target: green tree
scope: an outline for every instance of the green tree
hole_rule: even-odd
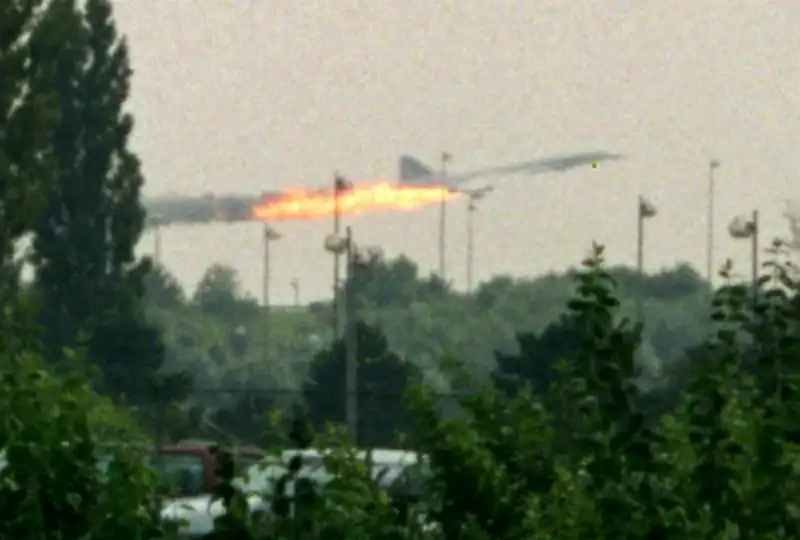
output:
[[[125,413],[89,391],[81,377],[56,377],[49,373],[40,358],[35,333],[8,320],[3,312],[0,327],[0,408],[7,413],[0,427],[0,505],[5,510],[0,525],[0,537],[5,538],[102,538],[125,537],[169,538],[168,527],[162,527],[158,502],[154,497],[157,481],[152,470],[144,465],[135,447],[141,435]],[[121,448],[117,443],[109,449],[105,444],[110,440],[131,442],[130,448]]]
[[[513,277],[506,275],[494,277],[488,281],[480,284],[475,294],[475,303],[480,310],[488,311],[494,308],[501,302],[514,293],[516,283]]]
[[[220,408],[210,414],[206,421],[213,427],[216,436],[222,435],[254,445],[272,444],[264,439],[269,414],[277,410],[274,396],[267,392],[249,391],[245,390],[237,393],[234,397],[230,406]]]
[[[497,368],[493,376],[496,385],[508,395],[517,395],[524,385],[529,385],[532,391],[537,394],[545,393],[564,376],[559,371],[560,364],[564,361],[575,357],[580,352],[582,345],[581,339],[585,335],[588,322],[583,315],[568,314],[563,316],[540,333],[526,333],[518,335],[519,351],[513,354],[507,354],[500,352],[496,354]],[[640,344],[640,328],[632,328],[621,334],[629,343]]]
[[[404,256],[391,260],[385,259],[381,253],[369,253],[367,259],[355,266],[354,291],[362,309],[368,307],[383,309],[391,306],[402,307],[407,306],[417,298],[419,286],[418,267],[413,261]]]
[[[69,22],[58,24],[50,17],[40,25],[40,15],[44,2],[35,0],[1,0],[0,5],[0,279],[0,300],[4,305],[9,294],[13,294],[18,277],[19,265],[15,258],[15,248],[18,240],[32,229],[43,202],[43,193],[52,178],[52,172],[45,152],[51,131],[57,120],[58,109],[53,90],[54,52],[71,30]]]
[[[450,284],[441,279],[438,275],[434,274],[426,278],[420,277],[418,266],[412,260],[405,256],[387,260],[381,252],[368,253],[366,258],[355,265],[354,292],[361,309],[379,309],[394,308],[403,309],[418,301],[429,302],[444,299],[452,295]]]
[[[243,294],[239,277],[237,271],[231,267],[219,264],[214,264],[206,270],[197,287],[192,298],[192,303],[205,313],[217,316],[231,324],[239,324],[258,314],[259,310],[257,302]]]
[[[149,304],[163,309],[178,309],[184,306],[186,302],[186,296],[184,291],[177,279],[163,266],[159,264],[154,264],[145,278],[144,283],[147,299]]]
[[[131,71],[126,41],[117,34],[110,4],[105,0],[88,0],[83,11],[79,11],[72,0],[53,0],[49,16],[75,28],[68,41],[57,53],[58,70],[55,78],[61,116],[51,138],[51,152],[57,171],[57,180],[47,192],[47,203],[35,229],[36,283],[39,291],[48,358],[59,358],[62,347],[74,344],[86,347],[86,359],[102,373],[102,388],[111,395],[127,395],[130,399],[152,401],[155,387],[161,383],[158,373],[165,355],[159,333],[145,322],[141,300],[144,294],[143,280],[149,271],[149,261],[137,261],[134,250],[144,226],[144,212],[139,199],[143,179],[138,158],[128,149],[128,140],[133,128],[133,117],[124,110],[130,88]],[[175,392],[182,386],[176,379],[166,385]]]
[[[379,329],[359,322],[356,329],[357,336],[358,384],[357,388],[359,407],[358,444],[370,446],[391,446],[397,443],[397,432],[408,432],[409,420],[402,398],[403,389],[419,380],[420,374],[416,366],[404,361],[390,350],[386,338]],[[345,425],[346,397],[346,362],[347,348],[344,340],[337,340],[331,347],[318,353],[312,361],[307,380],[303,387],[303,392],[308,408],[310,419],[320,432],[327,422]]]
[[[493,374],[494,383],[509,396],[515,396],[524,385],[529,385],[533,391],[539,394],[546,392],[555,381],[558,374],[556,369],[560,361],[571,357],[580,345],[576,339],[582,334],[573,321],[567,321],[565,316],[561,321],[550,325],[540,334],[533,332],[518,334],[519,351],[512,354],[496,352],[497,369]]]

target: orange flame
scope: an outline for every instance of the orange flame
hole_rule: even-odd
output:
[[[394,185],[387,182],[370,185],[359,185],[339,192],[338,205],[340,214],[360,214],[379,211],[409,211],[457,197],[458,193],[439,186],[414,186]],[[253,208],[253,219],[259,221],[309,220],[332,216],[336,210],[336,202],[333,191],[325,192],[303,189],[287,189],[281,196],[263,201]]]

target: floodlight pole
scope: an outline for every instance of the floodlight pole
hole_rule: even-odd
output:
[[[269,224],[265,222],[263,230],[263,293],[264,315],[264,340],[263,359],[266,366],[270,359],[271,343],[271,312],[270,289],[271,268],[270,245],[273,241],[277,240],[281,237]]]
[[[452,157],[446,152],[441,153],[441,195],[440,204],[439,227],[439,274],[442,280],[446,282],[446,218],[447,190],[445,187],[447,176],[447,165]]]
[[[636,297],[636,312],[638,321],[642,323],[644,319],[643,310],[643,289],[642,284],[644,276],[643,258],[644,254],[644,212],[642,211],[643,201],[641,197],[639,199],[639,207],[637,219],[637,260],[636,264],[637,272],[640,282],[640,289]]]
[[[338,339],[341,334],[340,328],[341,316],[340,318],[341,301],[339,293],[340,277],[340,253],[334,253],[333,284],[333,300],[332,304],[333,312],[333,335],[334,341]],[[333,229],[333,235],[339,235],[341,225],[340,204],[340,192],[345,180],[337,173],[335,173],[333,182],[334,196]]]
[[[759,231],[760,227],[759,222],[759,215],[758,210],[754,210],[752,214],[751,229],[751,271],[754,300],[754,302],[758,291],[759,269]]]
[[[708,205],[707,212],[707,234],[706,257],[706,270],[707,280],[710,285],[713,277],[713,261],[714,239],[714,214],[715,192],[715,171],[720,165],[717,160],[713,159],[709,162],[708,169],[708,192],[707,201]]]
[[[161,225],[160,223],[156,223],[153,228],[154,234],[154,261],[156,265],[160,265],[162,260],[161,256],[162,250]]]
[[[485,197],[493,188],[490,185],[480,189],[466,190],[461,190],[461,193],[465,193],[468,197],[467,216],[467,244],[466,248],[467,266],[467,286],[468,294],[471,294],[473,290],[474,247],[474,214],[477,209],[477,202]]]
[[[161,265],[162,261],[162,226],[166,225],[167,221],[160,215],[155,215],[151,221],[151,225],[153,233],[153,261],[155,265]]]
[[[743,222],[741,217],[736,217],[731,223],[728,228],[730,236],[735,239],[746,239],[750,240],[751,246],[751,284],[753,291],[753,300],[754,304],[757,302],[759,274],[759,232],[760,227],[758,210],[753,210],[752,215],[749,221]]]
[[[644,324],[644,266],[643,262],[644,254],[644,239],[645,235],[644,224],[645,220],[656,215],[656,208],[646,199],[640,195],[638,199],[637,226],[637,271],[640,282],[640,290],[636,297],[636,308],[638,321]]]
[[[355,292],[355,268],[357,252],[353,242],[352,232],[351,228],[347,226],[345,239],[346,245],[347,273],[344,290],[346,307],[345,336],[345,391],[346,395],[345,406],[346,420],[350,436],[354,445],[358,445],[358,349],[357,320]]]
[[[298,307],[300,300],[300,285],[299,280],[295,278],[291,280],[290,285],[293,291],[293,303],[294,307]]]
[[[476,210],[475,202],[471,196],[468,203],[467,226],[467,286],[468,294],[472,294],[473,290],[473,276],[474,254],[474,232],[473,215]]]

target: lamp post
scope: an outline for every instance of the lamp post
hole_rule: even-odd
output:
[[[265,223],[263,230],[263,293],[264,315],[264,359],[265,365],[268,361],[270,356],[271,346],[271,323],[270,282],[270,244],[282,237],[270,224]]]
[[[157,223],[154,227],[154,260],[157,265],[161,265],[161,225]]]
[[[787,202],[786,209],[783,215],[787,220],[789,225],[790,238],[788,238],[786,244],[788,248],[795,252],[800,250],[800,208],[796,201],[791,200]]]
[[[740,216],[735,217],[728,226],[728,230],[731,237],[735,239],[747,239],[751,241],[751,276],[754,298],[758,287],[758,277],[759,262],[758,258],[759,242],[759,220],[758,211],[754,210],[750,219]]]
[[[720,167],[720,163],[715,159],[711,159],[708,165],[708,192],[707,201],[708,205],[707,212],[707,235],[706,258],[706,266],[707,282],[711,283],[713,275],[713,261],[714,239],[714,213],[715,191],[715,171]]]
[[[355,267],[361,258],[361,253],[353,240],[351,227],[347,227],[343,236],[339,234],[332,234],[325,238],[324,248],[335,256],[346,255],[347,267],[347,272],[344,290],[345,318],[345,415],[349,433],[355,445],[358,440],[357,428],[358,424],[358,359],[357,308],[354,296],[355,290]]]
[[[447,152],[441,153],[441,183],[443,188],[441,193],[439,223],[439,273],[442,280],[446,282],[446,214],[447,190],[443,187],[447,178],[447,164],[452,160],[452,156]]]
[[[644,319],[643,299],[644,293],[644,221],[657,215],[657,208],[649,201],[640,195],[638,199],[637,224],[637,273],[640,279],[640,290],[637,296],[637,304],[636,308],[638,321],[643,323]]]
[[[293,303],[294,307],[299,307],[300,290],[300,286],[299,281],[295,278],[290,281],[290,285],[293,291]]]
[[[155,215],[150,222],[153,232],[153,239],[154,243],[153,250],[153,260],[156,265],[160,265],[162,261],[162,243],[161,228],[169,223],[160,215]]]
[[[342,320],[342,303],[339,296],[340,274],[340,255],[343,253],[334,253],[333,286],[333,332],[335,339],[339,337],[341,333],[340,324]],[[353,187],[352,183],[348,181],[338,173],[334,173],[333,190],[334,205],[333,220],[333,235],[339,235],[341,226],[341,218],[340,195]]]
[[[477,202],[483,199],[489,193],[493,190],[493,186],[485,186],[485,187],[469,190],[460,190],[468,196],[467,217],[467,247],[466,251],[467,263],[466,269],[467,275],[467,290],[470,295],[473,290],[474,245],[474,232],[473,215],[477,208]]]

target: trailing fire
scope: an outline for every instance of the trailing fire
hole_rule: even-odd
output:
[[[322,191],[318,190],[288,189],[278,196],[272,195],[253,207],[253,220],[264,221],[310,220],[329,217],[338,212],[343,215],[353,215],[385,211],[411,211],[457,197],[460,193],[442,186],[420,186],[398,185],[385,182],[371,184],[355,185],[350,184],[337,190]]]

